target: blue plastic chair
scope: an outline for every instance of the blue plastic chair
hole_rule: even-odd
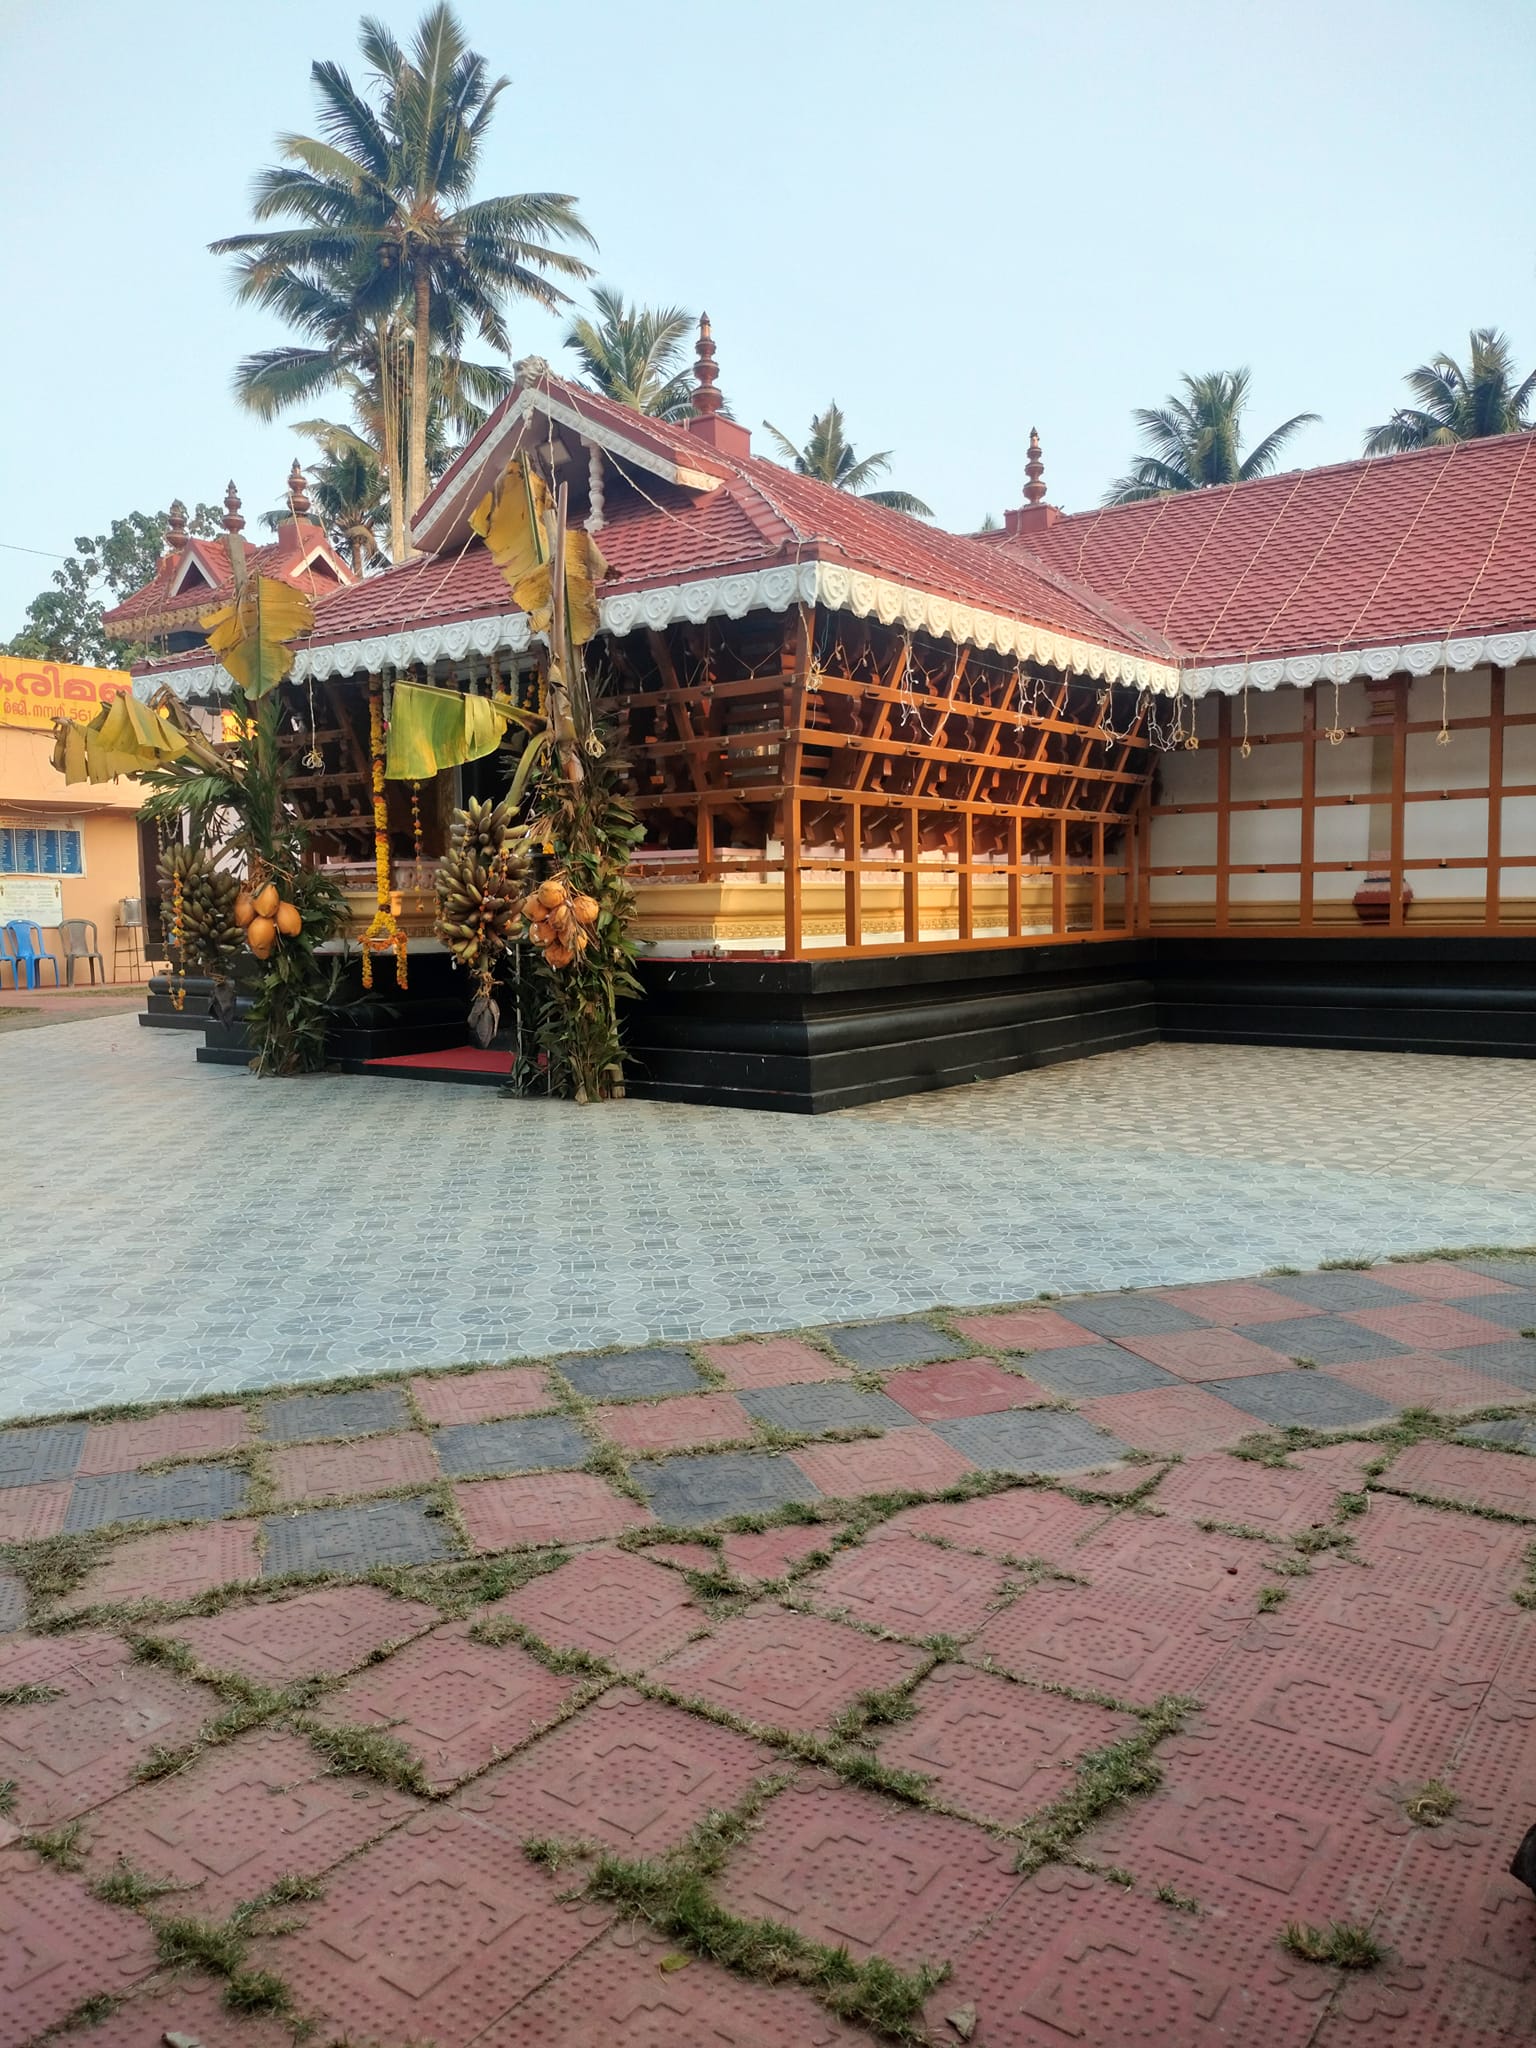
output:
[[[26,988],[37,989],[40,985],[40,968],[45,963],[53,966],[56,986],[60,986],[59,963],[57,957],[47,950],[42,943],[40,927],[35,923],[22,920],[11,920],[6,927],[15,947],[14,966],[26,972]]]
[[[20,989],[22,970],[18,955],[18,949],[8,924],[0,924],[0,976],[7,967],[11,971],[13,989]],[[4,980],[0,979],[0,988]]]

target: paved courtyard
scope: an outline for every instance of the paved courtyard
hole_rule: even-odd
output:
[[[0,1256],[0,1418],[609,1345],[685,1340],[1024,1298],[1039,1292],[1211,1280],[1349,1253],[1384,1254],[1448,1244],[1521,1244],[1536,1237],[1536,1064],[1219,1047],[1160,1046],[818,1120],[635,1102],[588,1111],[435,1084],[328,1077],[281,1085],[194,1063],[195,1035],[142,1030],[130,1013],[0,1036],[9,1226]]]
[[[1536,2038],[1536,1900],[1505,1871],[1536,1791],[1536,1258],[1474,1255],[1084,1295],[714,1342],[662,1344],[0,1430],[0,2048],[287,2048],[801,2048],[884,2041],[1083,2048],[1492,2048]]]

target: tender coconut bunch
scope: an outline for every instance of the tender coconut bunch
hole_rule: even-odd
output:
[[[546,964],[559,970],[579,959],[592,941],[601,906],[592,896],[571,891],[567,880],[556,876],[543,881],[523,902],[521,908],[530,941],[541,949]]]
[[[527,882],[529,863],[526,829],[514,825],[511,804],[471,799],[465,810],[455,813],[449,850],[440,863],[437,878],[438,914],[436,931],[459,964],[472,971],[490,967],[510,941],[517,921],[519,899]]]
[[[227,972],[240,951],[241,937],[238,909],[239,878],[214,865],[207,852],[177,843],[164,849],[159,865],[163,897],[174,918],[178,884],[180,896],[180,943],[183,968],[221,976]]]
[[[296,937],[302,929],[302,917],[296,905],[283,899],[276,885],[269,882],[255,895],[247,888],[241,888],[234,904],[234,920],[244,932],[247,945],[257,958],[264,961],[270,957],[280,936]]]

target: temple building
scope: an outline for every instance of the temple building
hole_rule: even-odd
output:
[[[994,534],[957,536],[754,457],[749,432],[725,413],[707,321],[700,334],[693,418],[665,424],[558,377],[536,357],[427,498],[412,528],[415,559],[357,581],[295,508],[283,573],[312,590],[317,616],[283,691],[316,853],[369,911],[374,822],[364,799],[369,685],[411,679],[474,693],[525,686],[541,651],[469,516],[519,457],[558,486],[609,562],[587,666],[647,833],[633,863],[647,994],[631,1021],[635,1092],[763,1107],[826,1109],[1167,1036],[1532,1054],[1536,1029],[1536,436],[1504,436],[1069,516],[1049,504],[1038,437],[1031,437],[1023,502]],[[462,1038],[462,1005],[431,936],[433,867],[454,805],[506,783],[493,756],[391,795],[389,822],[401,911],[412,940],[413,1025],[353,1035],[357,1063]],[[187,623],[228,581],[215,549],[194,542],[111,620],[146,622],[136,690],[216,703],[221,679]],[[190,574],[212,580],[186,605]]]

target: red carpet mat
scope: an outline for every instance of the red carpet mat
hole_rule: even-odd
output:
[[[513,1061],[511,1051],[465,1046],[421,1053],[368,1060],[365,1064],[371,1068],[488,1074],[510,1077]]]

